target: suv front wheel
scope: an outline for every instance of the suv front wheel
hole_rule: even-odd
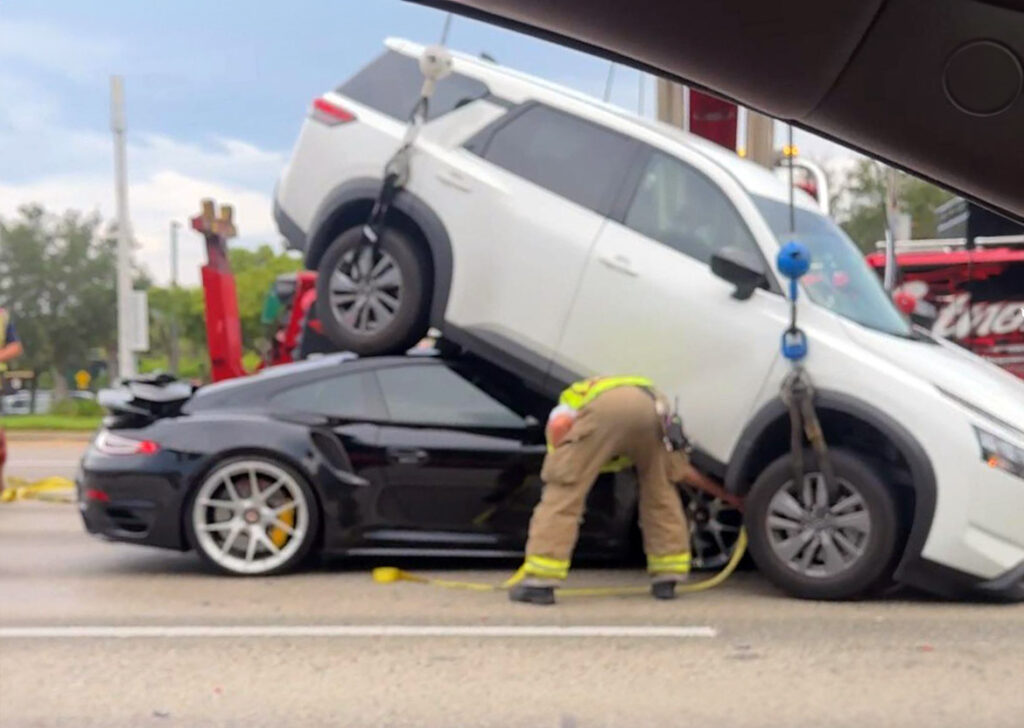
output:
[[[746,500],[745,519],[749,535],[751,555],[764,575],[778,587],[799,598],[841,600],[867,596],[887,583],[898,555],[900,530],[896,504],[889,489],[871,466],[855,453],[840,449],[829,449],[836,481],[830,493],[813,451],[804,454],[805,473],[801,484],[795,482],[789,455],[780,458],[767,467],[756,480]]]
[[[428,265],[412,240],[400,231],[389,228],[383,230],[377,245],[362,244],[362,230],[357,226],[341,233],[328,248],[319,264],[317,280],[317,310],[325,335],[340,349],[366,356],[405,352],[426,333],[429,296],[427,280]]]

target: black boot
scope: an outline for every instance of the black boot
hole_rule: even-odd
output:
[[[551,605],[555,604],[555,600],[554,587],[537,585],[522,582],[512,587],[509,592],[509,597],[511,601],[520,602],[538,605]]]
[[[652,596],[656,599],[663,600],[671,600],[677,598],[676,589],[676,580],[657,580],[652,582],[651,587]]]

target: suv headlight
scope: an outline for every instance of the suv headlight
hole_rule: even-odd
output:
[[[982,453],[982,457],[990,467],[997,468],[1024,479],[1024,449],[1017,446],[993,434],[975,426],[974,428]]]

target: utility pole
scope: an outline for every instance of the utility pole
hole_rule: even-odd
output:
[[[772,168],[775,163],[774,140],[774,119],[747,108],[746,143],[746,158],[767,168]]]
[[[683,85],[661,78],[657,78],[657,107],[656,114],[658,120],[688,131],[689,122],[686,99],[686,89]]]
[[[132,285],[130,265],[130,244],[131,236],[128,210],[126,160],[123,79],[119,76],[111,76],[111,127],[114,145],[115,180],[117,215],[117,276],[116,280],[117,314],[118,375],[122,379],[135,376],[135,363],[132,348]]]
[[[607,103],[610,99],[614,78],[615,66],[615,62],[610,62],[605,85],[603,97],[603,101]]]
[[[645,114],[645,74],[642,70],[638,70],[638,116],[643,117]]]
[[[178,374],[180,353],[178,335],[177,306],[178,278],[178,231],[181,224],[177,221],[170,221],[171,285],[171,292],[170,327],[169,368],[171,373],[176,376]]]

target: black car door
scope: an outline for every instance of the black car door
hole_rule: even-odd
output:
[[[327,549],[348,548],[359,543],[365,533],[379,527],[377,502],[385,485],[386,456],[380,442],[380,426],[386,415],[373,372],[348,369],[286,388],[271,396],[270,406],[285,418],[291,413],[320,418],[317,424],[310,427],[310,443],[317,456],[313,461],[318,487],[323,500],[324,539]]]
[[[412,360],[376,370],[389,420],[381,427],[379,441],[388,460],[384,488],[378,503],[380,521],[392,526],[372,538],[379,543],[419,550],[456,549],[515,551],[517,537],[522,538],[539,491],[538,475],[545,450],[536,427],[530,427],[524,418],[470,383],[440,360]]]
[[[525,542],[530,516],[541,491],[540,470],[546,450],[542,428],[512,402],[502,402],[471,379],[475,373],[440,360],[413,361],[376,370],[389,420],[380,430],[380,443],[389,462],[379,503],[381,519],[395,526],[375,535],[383,542],[419,550],[452,549],[517,553]],[[581,535],[581,546],[590,551],[595,542],[607,540],[621,501],[613,491],[615,478],[604,478],[591,495],[590,507]]]

